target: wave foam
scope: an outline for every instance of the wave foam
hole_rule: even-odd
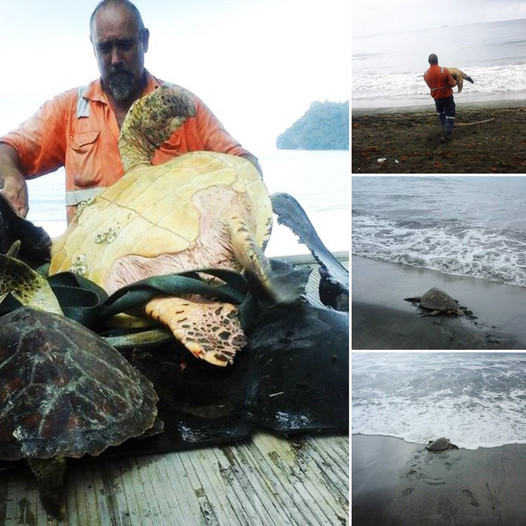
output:
[[[449,274],[467,276],[526,287],[526,235],[523,231],[510,228],[501,228],[465,225],[458,221],[447,221],[443,222],[414,220],[408,221],[388,219],[353,209],[352,254],[389,262],[398,263],[440,271]]]
[[[353,105],[358,108],[365,103],[369,106],[385,106],[387,101],[398,101],[408,105],[420,102],[431,102],[429,89],[423,79],[423,72],[414,71],[399,73],[378,73],[353,71],[352,86]],[[478,67],[470,68],[467,72],[474,80],[473,84],[465,82],[463,92],[458,95],[459,100],[499,94],[506,96],[511,94],[524,92],[524,78],[526,78],[526,64],[521,64]],[[454,88],[454,95],[457,96],[457,90]]]

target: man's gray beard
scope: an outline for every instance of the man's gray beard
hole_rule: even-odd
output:
[[[132,74],[127,72],[118,72],[110,75],[107,86],[108,90],[114,99],[118,101],[124,101],[128,99],[133,95],[134,91],[134,78]]]

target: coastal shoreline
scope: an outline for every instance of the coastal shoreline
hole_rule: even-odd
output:
[[[398,438],[367,435],[352,435],[352,524],[356,526],[374,525],[427,526],[450,524],[489,526],[497,524],[525,524],[526,510],[526,444],[512,444],[491,448],[449,450],[442,452],[428,452],[422,444],[412,444]]]
[[[352,326],[351,346],[353,350],[429,349],[438,350],[462,349],[467,350],[526,350],[526,329],[523,322],[526,317],[526,288],[463,276],[451,275],[432,270],[395,263],[389,263],[354,255],[352,259],[352,304],[351,308]],[[424,317],[418,307],[403,299],[420,295],[433,287],[440,288],[459,301],[461,305],[473,312],[473,318],[442,315]]]
[[[479,102],[457,104],[456,122],[451,142],[441,143],[441,130],[432,100],[429,105],[398,108],[353,109],[351,134],[352,148],[352,173],[526,173],[526,140],[523,135],[526,121],[526,100]],[[486,121],[479,124],[471,123]]]
[[[357,116],[390,113],[430,113],[434,115],[436,112],[431,96],[428,100],[413,104],[394,106],[366,107],[351,107],[351,112],[353,117]],[[458,96],[455,100],[457,111],[471,110],[475,110],[483,108],[488,109],[517,108],[526,107],[526,90],[516,98],[503,99],[501,98],[496,99],[492,97],[485,100],[472,100],[458,102]]]

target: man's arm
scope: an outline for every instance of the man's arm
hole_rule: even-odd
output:
[[[5,143],[0,143],[0,190],[11,203],[17,212],[24,217],[28,214],[28,196],[27,185],[22,171],[20,168],[20,161],[17,151],[11,146]]]

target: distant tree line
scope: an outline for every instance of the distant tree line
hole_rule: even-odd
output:
[[[289,128],[277,138],[277,145],[278,149],[337,150],[347,150],[349,146],[349,102],[324,102],[314,101],[308,111]]]

